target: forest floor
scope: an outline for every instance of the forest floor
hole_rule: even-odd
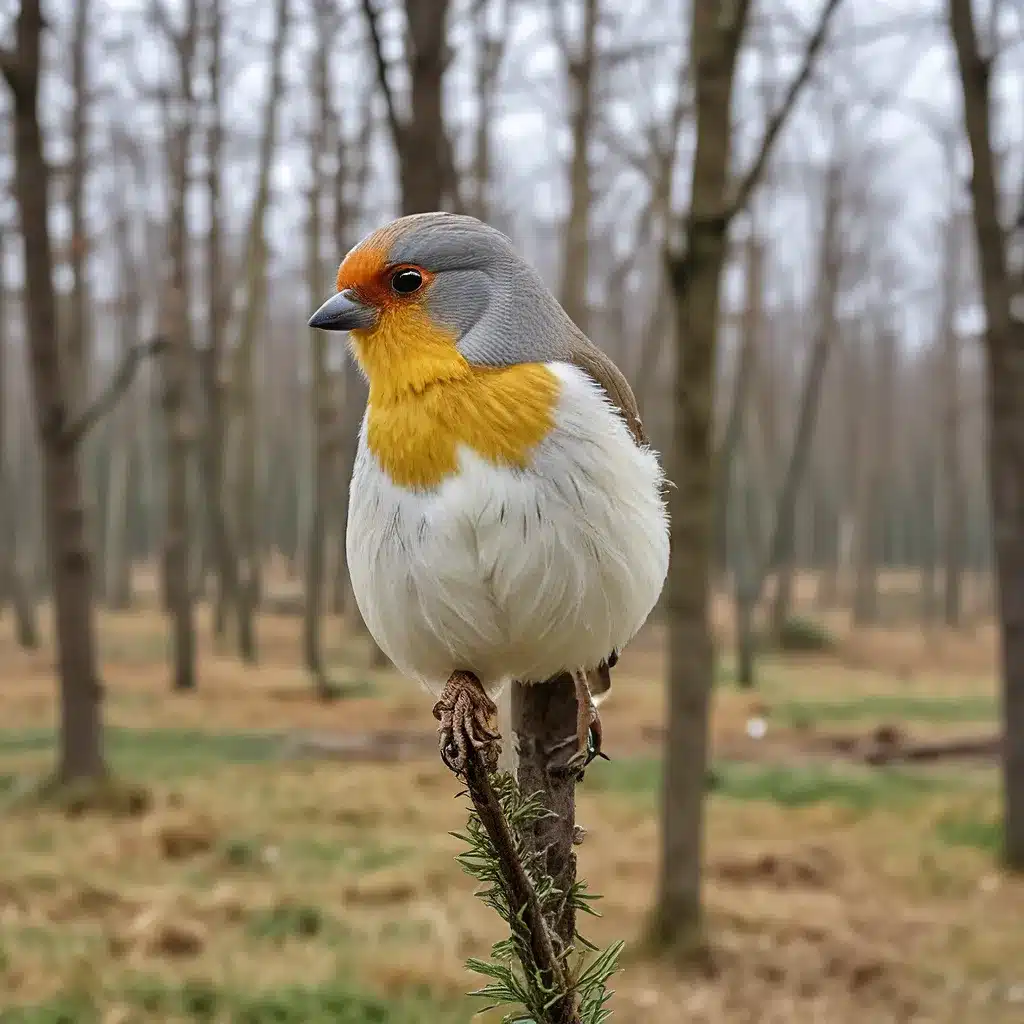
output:
[[[16,649],[7,617],[0,622],[0,1016],[2,1024],[117,1024],[221,1021],[242,1024],[445,1024],[468,1020],[476,1005],[462,995],[479,982],[462,965],[500,936],[497,919],[472,896],[473,883],[454,862],[466,804],[437,758],[429,698],[393,673],[370,671],[364,643],[326,624],[331,673],[354,694],[330,705],[316,702],[300,669],[299,619],[267,616],[259,623],[260,663],[255,669],[214,653],[204,624],[199,692],[169,694],[164,622],[154,611],[100,617],[110,760],[119,775],[148,787],[150,805],[118,817],[41,807],[25,795],[53,761],[53,648],[29,655]],[[592,765],[579,792],[579,820],[590,832],[579,852],[581,873],[603,899],[588,935],[601,944],[620,937],[630,943],[612,1004],[620,1023],[792,1024],[905,1021],[1010,1024],[1024,1019],[1024,884],[998,872],[997,771],[984,760],[879,768],[855,762],[848,739],[893,734],[905,741],[994,734],[997,710],[992,629],[961,635],[892,629],[842,635],[832,655],[765,657],[758,691],[739,691],[725,656],[715,696],[713,792],[708,806],[708,955],[697,968],[650,962],[637,952],[657,878],[660,735],[664,718],[662,637],[652,627],[623,655],[604,715],[610,762]],[[763,739],[746,735],[751,716],[767,721]]]

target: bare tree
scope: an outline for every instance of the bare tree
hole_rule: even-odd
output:
[[[745,417],[757,364],[758,345],[764,325],[764,269],[766,261],[765,244],[758,234],[756,226],[752,226],[745,248],[745,298],[738,352],[722,437],[715,451],[715,497],[719,535],[718,555],[722,569],[726,561],[726,518],[728,514],[732,482],[732,466],[745,426]]]
[[[319,694],[326,695],[329,689],[323,662],[321,643],[321,626],[324,591],[325,538],[332,456],[330,429],[333,416],[327,365],[327,338],[323,331],[312,330],[311,334],[310,407],[312,418],[312,508],[307,539],[306,568],[306,594],[303,635],[304,659]],[[330,130],[334,121],[330,93],[328,53],[335,34],[331,7],[327,0],[315,0],[314,10],[317,41],[313,62],[312,94],[316,110],[316,119],[310,134],[310,165],[312,172],[308,201],[307,225],[309,305],[312,310],[321,302],[326,285],[321,247],[324,188],[324,163],[330,144],[339,145],[339,140],[332,139]]]
[[[967,523],[966,500],[961,453],[960,339],[955,321],[959,296],[959,266],[966,236],[964,217],[957,210],[951,210],[944,231],[942,287],[939,322],[942,408],[942,461],[944,484],[943,521],[944,577],[943,609],[945,625],[957,628],[961,623],[962,599],[961,595],[965,553],[965,531]]]
[[[0,594],[0,609],[4,601],[9,599],[15,618],[16,640],[24,649],[37,649],[40,643],[36,605],[31,593],[23,558],[18,558],[19,534],[23,532],[13,497],[7,433],[7,397],[8,321],[7,292],[5,276],[6,230],[0,228],[0,539],[0,579],[2,587]]]
[[[173,98],[169,89],[163,95],[170,205],[167,244],[170,271],[161,309],[161,332],[170,344],[163,360],[162,404],[165,426],[167,459],[165,505],[166,513],[163,564],[164,601],[173,623],[173,687],[184,692],[196,687],[196,650],[193,595],[189,575],[191,537],[188,492],[189,464],[192,430],[188,383],[192,342],[190,326],[191,277],[189,261],[187,206],[189,190],[189,162],[194,104],[193,72],[199,29],[199,0],[188,0],[183,28],[176,30],[163,3],[157,3],[153,11],[173,49],[177,65],[177,91]]]
[[[73,100],[70,131],[71,157],[68,175],[68,200],[71,233],[68,260],[72,276],[72,286],[69,311],[61,330],[70,386],[75,389],[70,396],[72,403],[80,404],[88,393],[90,353],[89,348],[89,330],[91,314],[87,285],[86,268],[89,248],[84,207],[86,181],[89,167],[89,140],[88,123],[91,95],[87,74],[87,46],[91,5],[90,0],[81,0],[76,4],[71,51],[71,71]]]
[[[102,692],[97,669],[91,559],[87,541],[79,460],[80,434],[74,433],[69,396],[59,353],[49,218],[50,171],[44,155],[38,112],[41,38],[44,25],[39,0],[23,0],[17,19],[15,48],[0,55],[0,64],[14,100],[15,190],[23,239],[32,241],[24,246],[28,338],[37,427],[43,451],[45,505],[54,600],[60,686],[60,731],[57,778],[61,783],[106,776],[101,712]]]
[[[1024,284],[1011,269],[1007,248],[1007,236],[999,216],[999,194],[991,131],[991,75],[994,59],[981,53],[970,0],[949,0],[948,13],[961,81],[966,129],[973,159],[971,183],[974,223],[986,321],[984,340],[987,374],[988,460],[998,592],[998,616],[1001,626],[1001,663],[1004,728],[1002,751],[1005,817],[1004,856],[1009,868],[1024,871],[1024,484],[1024,323],[1012,310]],[[1017,226],[1024,222],[1024,216],[1018,215]]]
[[[668,253],[668,273],[674,296],[677,343],[675,394],[674,461],[668,472],[678,487],[671,492],[672,544],[668,606],[670,623],[669,718],[666,745],[661,865],[653,931],[658,942],[671,945],[691,941],[701,925],[701,859],[703,843],[703,811],[713,659],[709,622],[709,602],[713,553],[713,423],[720,288],[730,224],[756,187],[773,145],[810,73],[839,0],[827,0],[799,71],[767,126],[758,155],[734,190],[730,190],[731,104],[738,56],[750,13],[750,0],[739,0],[726,7],[694,3],[691,12],[689,64],[694,76],[697,130],[683,251]]]
[[[776,572],[776,586],[771,609],[771,627],[777,637],[789,616],[792,596],[793,549],[798,495],[805,476],[811,452],[825,372],[838,328],[838,304],[842,253],[842,241],[840,233],[841,168],[835,160],[826,171],[820,266],[815,316],[815,332],[802,389],[792,443],[777,502],[766,567],[766,573]]]
[[[215,633],[220,636],[225,632],[227,609],[237,607],[239,586],[237,557],[229,528],[224,502],[225,394],[227,385],[224,349],[227,309],[223,270],[222,215],[221,202],[224,138],[222,99],[222,55],[224,26],[221,0],[209,0],[207,5],[209,56],[209,79],[206,181],[209,205],[206,261],[207,343],[200,356],[200,380],[204,398],[205,416],[200,452],[204,483],[204,500],[211,553],[216,566],[218,583],[214,614]]]
[[[869,364],[866,370],[873,405],[870,418],[862,427],[858,454],[855,536],[855,573],[853,603],[853,622],[859,626],[874,624],[878,619],[878,568],[883,556],[885,521],[891,447],[885,442],[891,435],[895,399],[894,380],[897,358],[897,342],[886,310],[876,308],[866,319],[868,323]],[[876,304],[886,303],[889,299],[884,295],[876,300]]]
[[[588,262],[590,250],[590,214],[593,192],[590,167],[589,148],[593,131],[597,61],[596,43],[599,8],[598,0],[583,0],[581,43],[576,47],[570,42],[566,18],[566,5],[560,0],[548,0],[556,40],[564,61],[570,97],[570,122],[572,149],[569,177],[570,209],[565,231],[561,284],[559,294],[561,303],[571,317],[583,331],[587,330],[587,302]]]
[[[270,202],[270,178],[274,153],[277,145],[281,103],[284,92],[283,57],[288,25],[289,0],[276,0],[274,30],[271,46],[269,84],[264,108],[256,186],[246,234],[243,303],[239,320],[233,379],[237,404],[240,451],[236,497],[236,520],[243,571],[240,578],[238,616],[240,654],[247,663],[256,661],[255,615],[260,591],[260,558],[256,512],[257,488],[256,481],[258,434],[255,399],[254,354],[257,336],[266,312],[266,278],[267,246],[265,234],[266,217]]]
[[[406,27],[407,66],[409,78],[407,116],[401,113],[384,54],[377,13],[371,0],[361,0],[370,33],[378,85],[385,101],[388,125],[398,162],[402,214],[442,210],[446,194],[455,207],[461,206],[452,161],[451,143],[446,133],[442,99],[442,81],[449,59],[446,28],[450,0],[404,0]]]
[[[130,606],[132,598],[132,582],[130,540],[128,535],[132,476],[138,453],[139,411],[134,397],[117,410],[109,473],[105,530],[105,594],[109,606],[115,609],[124,609]],[[114,228],[120,286],[118,327],[122,359],[126,357],[142,334],[142,293],[136,269],[140,262],[133,239],[133,224],[128,205],[123,203],[117,213]],[[132,181],[131,172],[139,174],[137,154],[126,154],[127,174],[116,168],[116,181],[130,194],[138,179]],[[130,142],[120,136],[114,144],[118,149],[128,149]]]
[[[473,168],[473,204],[470,212],[485,222],[490,218],[490,193],[492,174],[492,133],[496,111],[497,84],[501,65],[511,28],[511,18],[514,0],[502,0],[502,25],[497,32],[491,31],[488,22],[490,0],[474,0],[473,19],[478,54],[476,72],[476,93],[477,119],[475,127]]]

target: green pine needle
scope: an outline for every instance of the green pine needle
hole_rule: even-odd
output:
[[[470,995],[487,1001],[486,1010],[504,1006],[513,1007],[503,1018],[503,1024],[549,1024],[551,1007],[571,997],[578,1003],[581,1024],[601,1024],[612,1013],[607,1004],[612,993],[605,987],[617,968],[624,943],[618,941],[603,952],[577,932],[569,948],[555,950],[564,970],[565,990],[552,990],[533,961],[530,937],[524,918],[525,907],[513,910],[503,882],[498,854],[475,809],[471,809],[466,831],[450,833],[469,848],[456,858],[463,870],[481,884],[474,895],[498,914],[508,927],[509,936],[493,946],[490,960],[467,959],[467,968],[489,981]],[[552,816],[536,795],[524,797],[510,773],[500,772],[491,777],[492,785],[512,836],[515,852],[530,881],[546,922],[555,920],[566,902],[577,912],[600,916],[591,904],[600,897],[587,892],[586,881],[578,881],[564,894],[544,869],[544,852],[531,849],[525,839],[530,828],[542,818]],[[587,952],[598,954],[587,961]]]

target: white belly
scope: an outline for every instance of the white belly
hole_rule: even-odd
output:
[[[437,695],[453,670],[473,671],[492,695],[509,679],[540,682],[564,670],[594,667],[633,637],[656,603],[667,573],[669,551],[667,517],[661,494],[662,473],[655,453],[639,448],[599,387],[577,368],[561,363],[548,364],[562,382],[554,430],[537,449],[530,470],[521,472],[493,465],[466,448],[460,454],[460,472],[433,490],[414,492],[393,485],[367,447],[365,419],[352,479],[347,536],[347,554],[355,599],[373,637],[395,665]]]

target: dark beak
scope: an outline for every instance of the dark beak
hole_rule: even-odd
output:
[[[349,331],[357,329],[369,329],[375,325],[378,313],[375,309],[359,300],[353,291],[347,289],[329,298],[309,319],[308,326],[329,331]]]

